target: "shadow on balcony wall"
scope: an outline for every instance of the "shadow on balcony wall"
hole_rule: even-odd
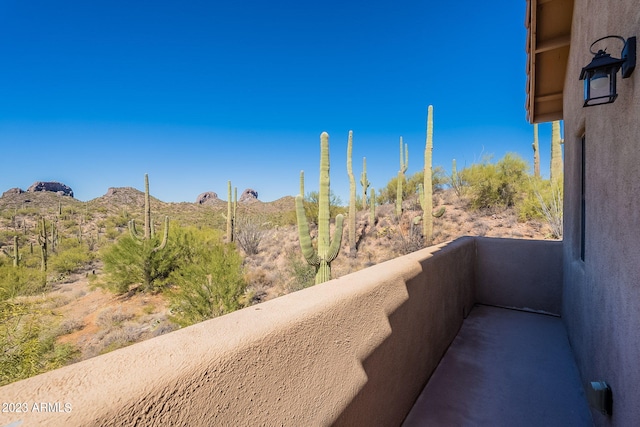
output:
[[[475,247],[473,238],[463,238],[449,244],[426,249],[404,257],[420,265],[419,272],[405,281],[408,298],[387,317],[392,331],[375,349],[362,360],[362,366],[366,374],[367,381],[355,397],[335,421],[335,425],[397,425],[401,423],[462,325],[464,316],[474,304],[474,261]]]

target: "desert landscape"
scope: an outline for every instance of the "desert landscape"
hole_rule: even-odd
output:
[[[132,220],[144,225],[145,193],[134,188],[109,188],[103,196],[85,202],[74,199],[71,188],[59,183],[36,183],[26,191],[15,189],[5,191],[0,199],[0,244],[4,252],[0,257],[2,271],[8,275],[1,280],[6,295],[14,285],[13,294],[3,300],[3,312],[6,336],[2,344],[6,347],[4,364],[16,369],[4,369],[3,384],[60,366],[93,357],[189,325],[174,318],[171,293],[178,285],[170,280],[153,289],[145,289],[137,282],[115,291],[106,278],[104,258],[108,250],[130,234],[129,225]],[[306,263],[300,249],[294,197],[287,196],[271,202],[260,202],[256,190],[246,189],[234,205],[234,242],[230,244],[240,261],[241,286],[234,309],[257,304],[314,284],[314,269]],[[346,221],[339,255],[332,263],[332,277],[337,278],[424,247],[421,230],[415,219],[422,213],[417,194],[410,194],[402,202],[402,214],[398,218],[395,203],[383,203],[375,207],[375,214],[371,222],[371,208],[358,205],[356,220],[357,252],[351,252],[347,237],[349,231]],[[541,219],[521,220],[516,208],[472,209],[470,197],[460,195],[451,187],[438,184],[433,195],[433,209],[444,213],[433,220],[433,244],[440,243],[468,235],[533,239],[552,238],[551,228]],[[171,232],[187,227],[211,230],[219,241],[227,240],[225,225],[229,204],[212,192],[204,192],[192,203],[166,203],[150,196],[153,228],[161,230],[164,216],[169,217]],[[9,285],[14,243],[17,236],[20,271],[39,271],[42,263],[43,221],[45,230],[49,230],[46,274],[46,282],[37,284],[27,275],[20,276],[20,284]],[[332,214],[349,212],[346,206],[331,206]],[[310,234],[315,240],[317,225],[310,219]],[[225,313],[232,309],[212,310],[208,317]],[[23,348],[30,339],[36,348],[30,352]],[[29,336],[24,335],[25,324],[37,332]],[[307,214],[313,216],[313,202],[307,201]],[[28,362],[35,365],[28,369],[20,367]],[[383,192],[382,197],[396,197]]]

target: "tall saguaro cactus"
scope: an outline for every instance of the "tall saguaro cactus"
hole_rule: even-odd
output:
[[[47,234],[46,221],[44,217],[41,220],[41,228],[38,233],[38,242],[41,248],[41,271],[46,272],[47,268],[48,252],[48,238]]]
[[[403,187],[403,182],[405,178],[405,174],[408,169],[408,145],[403,143],[403,139],[401,135],[400,140],[400,168],[398,174],[397,184],[396,207],[396,215],[399,219],[402,213]]]
[[[540,158],[538,138],[538,125],[537,123],[533,125],[533,131],[534,137],[532,145],[533,150],[534,154],[534,177],[539,178],[540,176]]]
[[[222,215],[226,220],[226,237],[228,242],[233,242],[235,238],[235,225],[237,205],[237,187],[234,187],[234,198],[232,202],[232,188],[231,181],[228,181],[227,209],[227,215]]]
[[[353,173],[352,160],[353,132],[349,131],[348,137],[347,156],[347,170],[349,181],[350,194],[349,201],[349,232],[348,236],[349,240],[349,255],[354,258],[356,254],[356,181]]]
[[[561,145],[563,142],[560,135],[560,121],[553,121],[552,124],[551,157],[550,174],[550,180],[553,182],[557,182],[562,177],[563,173],[562,152]]]
[[[432,191],[432,162],[433,140],[433,105],[428,106],[426,133],[426,143],[424,155],[424,170],[423,189],[424,193],[423,198],[423,233],[425,246],[431,246],[433,239],[433,225],[432,212],[433,204],[432,200],[433,196]]]
[[[330,211],[329,206],[330,192],[329,163],[329,135],[324,131],[320,137],[321,152],[320,169],[320,184],[318,202],[318,236],[317,249],[313,248],[307,220],[305,214],[302,195],[298,195],[295,199],[297,220],[301,249],[307,263],[315,267],[316,271],[315,283],[318,284],[330,280],[331,276],[330,264],[337,256],[339,252],[342,238],[343,224],[343,218],[341,214],[337,215],[333,239],[330,239]]]
[[[371,187],[370,198],[371,196],[370,205],[370,222],[371,226],[375,226],[375,207],[376,203],[375,196],[375,188]]]
[[[363,157],[363,170],[361,174],[360,185],[361,183],[362,189],[362,206],[363,210],[366,210],[367,206],[367,199],[368,189],[370,185],[370,183],[367,178],[366,161],[366,157]]]
[[[299,194],[304,198],[305,193],[303,192],[305,191],[304,186],[304,170],[301,170],[300,173],[300,181],[299,186],[300,184],[300,190]]]
[[[145,210],[144,215],[145,219],[144,230],[142,236],[136,231],[135,220],[129,221],[129,230],[132,237],[133,238],[141,243],[146,243],[151,241],[155,236],[155,230],[152,222],[151,215],[148,174],[145,174]],[[164,232],[162,242],[156,247],[152,249],[153,253],[159,251],[165,248],[168,238],[169,224],[169,220],[168,216],[165,216]]]
[[[14,239],[13,246],[13,253],[10,252],[3,248],[3,252],[9,257],[13,259],[13,265],[14,267],[18,267],[21,260],[21,256],[19,252],[18,241],[18,237],[19,236],[15,235],[13,241]]]

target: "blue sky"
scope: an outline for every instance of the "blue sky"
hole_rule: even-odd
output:
[[[409,174],[422,169],[427,105],[434,105],[434,164],[449,168],[454,157],[460,169],[491,153],[496,160],[513,151],[532,163],[532,126],[525,120],[525,1],[488,2],[382,1],[237,1],[0,0],[0,192],[13,187],[26,188],[36,181],[59,181],[69,185],[83,202],[104,195],[109,187],[129,186],[142,189],[144,173],[149,173],[152,196],[169,202],[192,201],[202,192],[214,191],[226,199],[226,183],[257,190],[263,202],[298,193],[299,170],[305,170],[307,191],[318,188],[319,136],[324,130],[330,134],[331,187],[343,200],[347,199],[346,147],[348,131],[354,131],[354,173],[359,177],[364,156],[372,186],[381,189],[399,169],[399,136],[409,145]],[[550,151],[550,123],[539,127],[543,175],[548,175]]]

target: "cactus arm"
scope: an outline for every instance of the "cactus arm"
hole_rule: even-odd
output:
[[[338,256],[341,245],[343,229],[343,221],[344,217],[341,213],[336,216],[336,223],[332,241],[327,253],[323,257],[325,261],[329,263],[335,259]]]
[[[431,214],[435,218],[439,218],[443,216],[446,210],[446,208],[445,207],[441,207],[437,212]]]
[[[295,199],[297,224],[298,224],[299,239],[302,252],[308,264],[317,267],[320,265],[320,260],[315,250],[312,245],[307,219],[305,214],[302,195],[298,195]]]
[[[135,240],[139,242],[141,242],[144,240],[143,236],[140,236],[137,231],[134,218],[128,222],[128,226],[131,237]]]
[[[168,216],[165,216],[165,220],[164,229],[163,239],[160,245],[152,250],[155,252],[165,249],[168,239],[169,225],[169,220]]]
[[[336,225],[333,238],[331,244],[326,252],[321,255],[319,265],[317,268],[315,283],[318,284],[331,280],[331,270],[330,263],[338,256],[341,244],[343,228],[343,215],[339,214],[336,218]]]

